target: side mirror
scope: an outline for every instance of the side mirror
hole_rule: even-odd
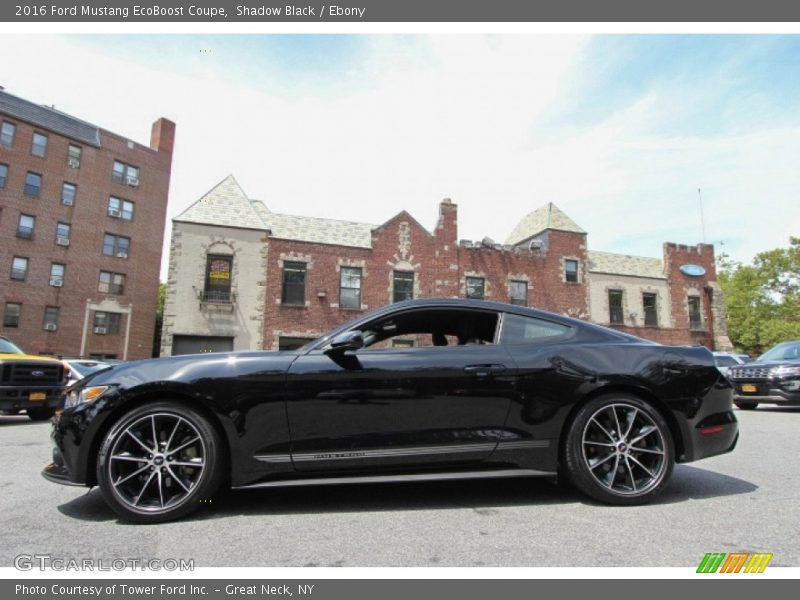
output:
[[[364,346],[362,331],[355,330],[342,333],[334,337],[325,353],[327,355],[344,353],[345,351],[358,350]]]

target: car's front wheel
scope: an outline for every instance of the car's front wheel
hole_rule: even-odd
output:
[[[41,421],[49,419],[53,416],[55,412],[55,408],[40,407],[36,408],[28,408],[26,412],[30,420],[35,421]]]
[[[194,408],[180,402],[158,402],[141,406],[124,415],[107,433],[101,446],[97,463],[97,479],[104,498],[114,511],[126,520],[141,523],[156,523],[183,517],[198,508],[215,493],[221,484],[223,448],[220,436],[206,417]]]
[[[646,402],[634,396],[625,394],[613,394],[594,398],[581,408],[575,416],[566,438],[564,456],[567,477],[576,488],[588,496],[605,503],[620,505],[642,504],[651,500],[662,491],[672,471],[674,463],[673,441],[669,427],[659,412]]]
[[[735,404],[739,409],[746,410],[752,410],[758,407],[758,402],[750,401],[736,401]]]

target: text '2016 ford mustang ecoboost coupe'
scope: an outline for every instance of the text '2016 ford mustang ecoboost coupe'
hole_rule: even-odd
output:
[[[739,437],[730,384],[717,370],[712,354],[706,348],[663,346],[599,326],[534,309],[476,300],[426,299],[397,303],[369,313],[296,351],[225,353],[181,356],[122,364],[91,375],[68,390],[63,408],[53,421],[54,461],[42,472],[49,480],[76,485],[99,485],[106,502],[125,520],[157,523],[189,514],[224,485],[236,488],[373,481],[560,474],[586,495],[610,504],[640,504],[661,492],[676,462],[687,462],[731,451]]]

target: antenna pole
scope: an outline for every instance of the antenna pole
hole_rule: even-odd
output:
[[[704,244],[706,240],[706,236],[704,216],[701,187],[697,189],[699,199],[700,215],[702,234],[702,241]]]

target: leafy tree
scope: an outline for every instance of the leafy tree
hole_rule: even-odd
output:
[[[724,254],[719,259],[718,277],[725,299],[729,337],[736,347],[750,354],[759,354],[777,343],[791,339],[800,339],[800,237],[791,237],[789,248],[780,248],[759,253],[750,265],[733,262]]]
[[[157,358],[160,354],[161,344],[161,338],[166,292],[166,284],[162,282],[159,283],[157,306],[155,326],[155,332],[152,351],[152,356]]]

